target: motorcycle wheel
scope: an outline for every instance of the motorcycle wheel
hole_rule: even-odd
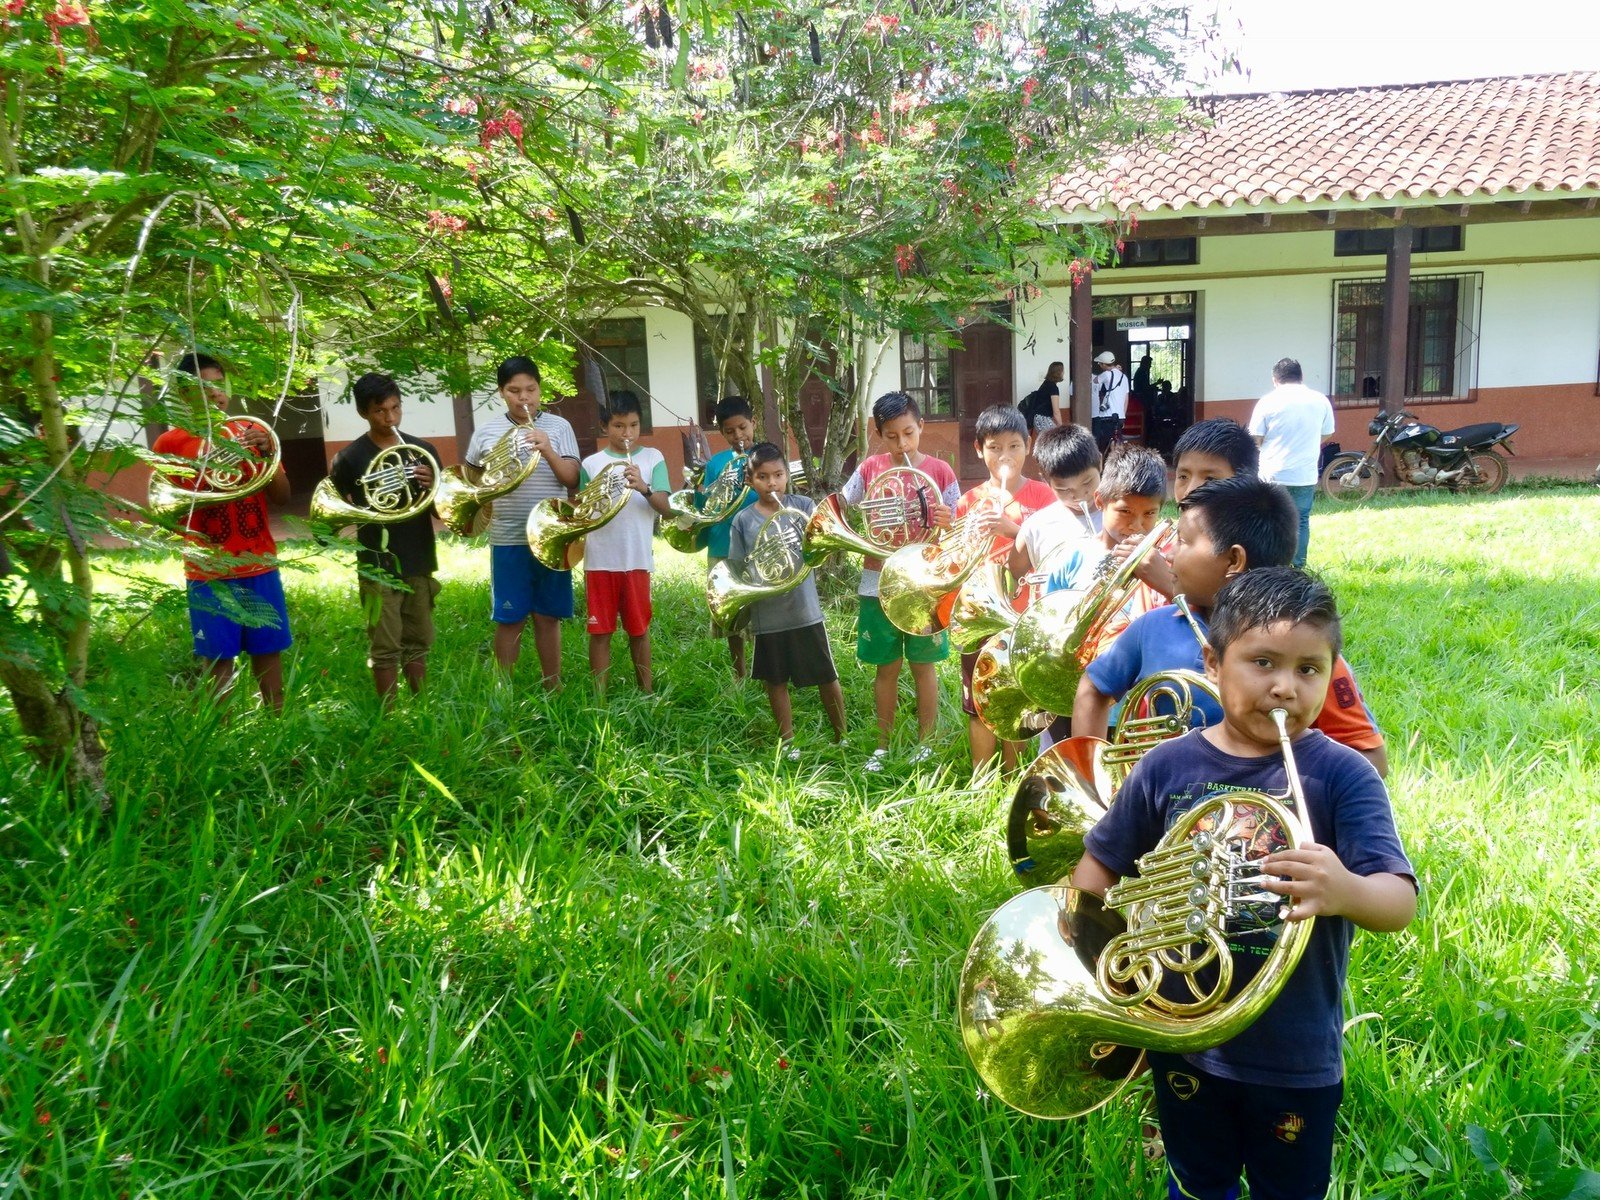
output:
[[[1328,463],[1321,476],[1321,488],[1326,498],[1341,504],[1361,503],[1371,499],[1377,491],[1380,481],[1376,466],[1362,466],[1363,455],[1356,453],[1336,455]]]
[[[1481,451],[1470,454],[1470,467],[1456,482],[1454,490],[1461,493],[1480,495],[1493,495],[1503,488],[1509,476],[1509,468],[1505,458],[1493,451]]]

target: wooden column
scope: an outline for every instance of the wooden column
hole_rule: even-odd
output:
[[[1070,420],[1087,428],[1090,424],[1092,381],[1093,332],[1092,327],[1092,276],[1086,272],[1072,286],[1070,305],[1070,319],[1069,368],[1073,395],[1070,413]]]
[[[1406,394],[1406,377],[1412,229],[1401,222],[1392,230],[1392,241],[1386,257],[1384,304],[1384,340],[1380,410],[1386,414],[1403,410]]]

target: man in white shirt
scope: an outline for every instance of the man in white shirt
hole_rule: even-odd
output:
[[[1247,426],[1261,450],[1260,477],[1287,487],[1299,511],[1299,536],[1293,566],[1304,567],[1309,543],[1311,509],[1316,489],[1321,448],[1335,433],[1334,413],[1327,397],[1304,385],[1301,365],[1296,359],[1283,358],[1273,367],[1274,388],[1257,402]]]
[[[1097,355],[1094,361],[1099,370],[1095,375],[1092,393],[1091,423],[1093,435],[1103,458],[1122,428],[1126,415],[1130,386],[1128,376],[1117,365],[1116,355],[1108,350]]]

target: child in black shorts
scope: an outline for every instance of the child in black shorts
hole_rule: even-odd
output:
[[[1160,744],[1145,755],[1119,791],[1111,809],[1085,836],[1085,855],[1072,874],[1072,886],[1101,896],[1121,878],[1138,874],[1138,861],[1198,802],[1221,791],[1247,789],[1283,795],[1286,764],[1271,710],[1283,709],[1315,842],[1260,859],[1261,887],[1284,898],[1284,921],[1318,918],[1299,963],[1263,1014],[1235,1037],[1212,1049],[1184,1055],[1149,1052],[1157,1112],[1170,1168],[1170,1195],[1207,1200],[1233,1200],[1243,1174],[1255,1200],[1314,1200],[1325,1195],[1330,1179],[1335,1118],[1343,1091],[1341,998],[1355,929],[1393,933],[1407,926],[1416,912],[1416,879],[1401,844],[1384,784],[1368,760],[1309,726],[1325,698],[1340,644],[1339,614],[1332,594],[1322,582],[1293,567],[1270,567],[1237,574],[1216,595],[1204,657],[1206,671],[1221,693],[1223,721]],[[1245,985],[1259,968],[1279,927],[1228,924],[1235,990]]]
[[[768,699],[789,759],[798,759],[799,753],[793,746],[793,723],[788,686],[817,687],[837,742],[843,740],[845,724],[843,695],[831,655],[814,580],[808,575],[798,586],[783,594],[758,600],[749,607],[755,639],[751,676],[765,684]],[[751,451],[748,467],[750,482],[758,500],[735,516],[730,533],[729,565],[740,577],[748,574],[748,560],[758,532],[767,519],[786,506],[810,517],[815,505],[808,497],[784,495],[788,480],[787,464],[781,451],[773,443],[760,443]]]

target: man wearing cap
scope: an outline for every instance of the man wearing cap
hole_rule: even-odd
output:
[[[1092,392],[1091,422],[1093,435],[1102,455],[1106,454],[1112,442],[1120,432],[1126,416],[1130,386],[1128,376],[1117,367],[1116,355],[1108,350],[1097,355],[1093,361],[1098,368]]]

